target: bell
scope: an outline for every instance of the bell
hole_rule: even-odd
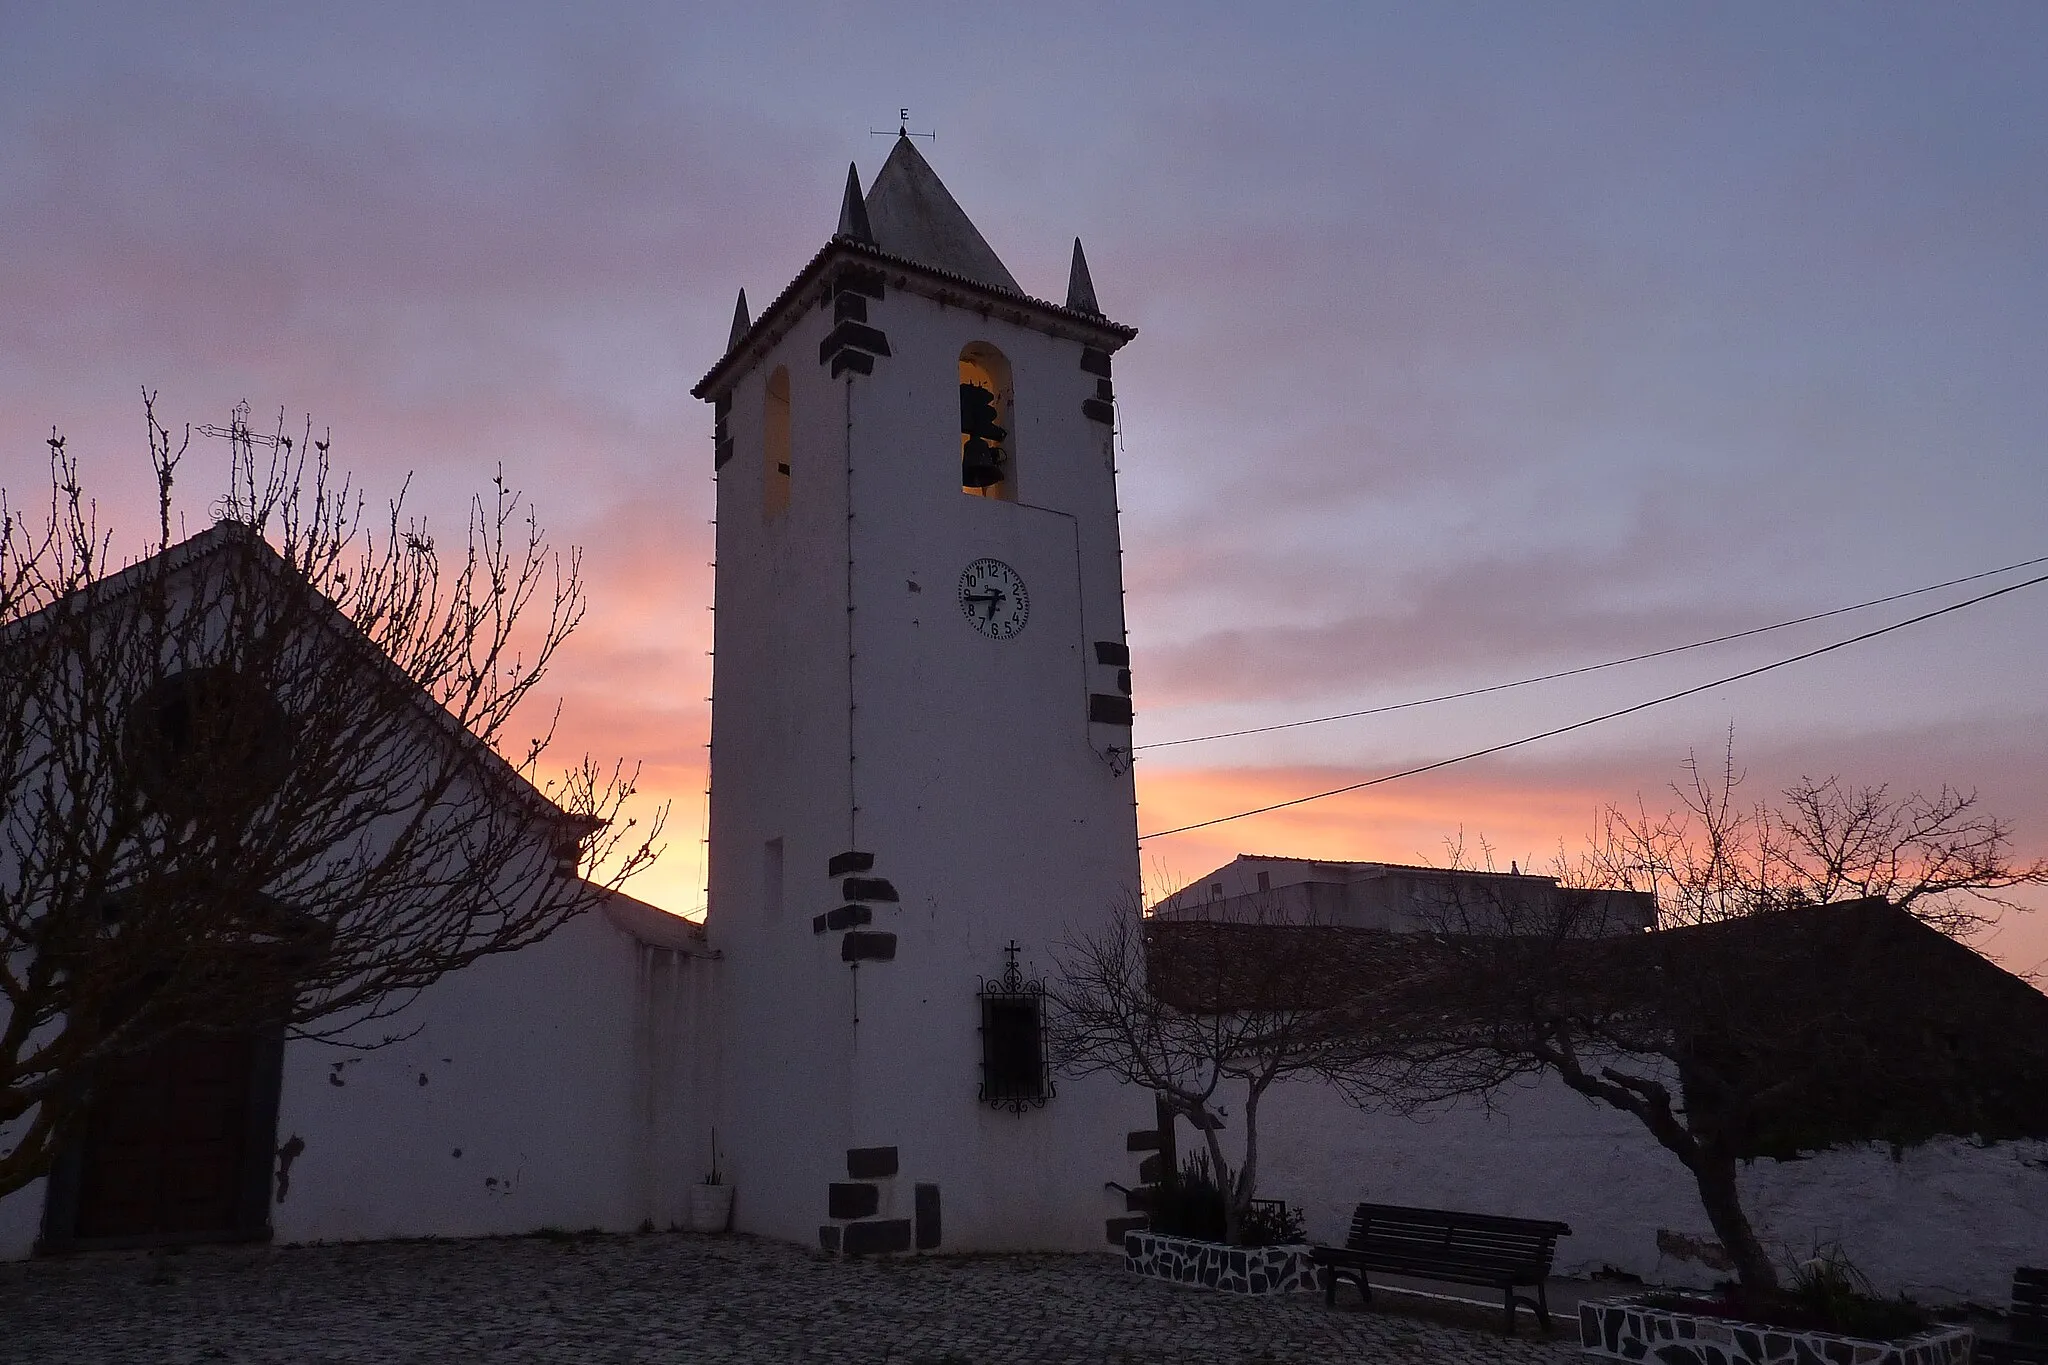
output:
[[[962,446],[962,487],[983,489],[1003,481],[1002,461],[1003,455],[1000,449],[979,438],[969,438]]]
[[[963,434],[998,445],[1008,433],[997,422],[998,413],[996,395],[978,384],[963,383],[959,386],[961,402],[961,429]]]

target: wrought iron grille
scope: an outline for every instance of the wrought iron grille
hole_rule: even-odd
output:
[[[1025,979],[1017,963],[1018,945],[1013,941],[1004,948],[1009,961],[999,978],[980,978],[979,993],[982,1049],[980,1101],[1020,1115],[1030,1108],[1042,1108],[1055,1093],[1048,1062],[1044,983],[1038,979]]]

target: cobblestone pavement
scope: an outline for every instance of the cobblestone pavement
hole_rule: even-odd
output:
[[[1551,1365],[1580,1359],[1571,1321],[1559,1323],[1571,1342],[1503,1339],[1491,1314],[1434,1308],[1429,1316],[1363,1309],[1351,1295],[1333,1311],[1312,1293],[1254,1300],[1171,1286],[1129,1275],[1113,1257],[1008,1255],[843,1262],[753,1238],[654,1234],[192,1250],[177,1254],[113,1253],[0,1265],[0,1362],[365,1365],[369,1362],[708,1362],[936,1365],[1075,1362],[1110,1365],[1243,1365],[1291,1362],[1391,1362],[1439,1365]]]

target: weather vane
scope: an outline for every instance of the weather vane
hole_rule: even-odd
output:
[[[899,128],[894,135],[902,137],[922,137],[935,141],[936,137],[935,131],[927,132],[912,132],[907,127],[909,112],[908,107],[901,107],[899,111]],[[869,136],[890,136],[888,130],[869,128]]]

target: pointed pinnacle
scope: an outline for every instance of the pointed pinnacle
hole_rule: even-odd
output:
[[[850,163],[848,176],[836,236],[875,245],[857,172],[857,166]]]
[[[728,342],[728,351],[735,347],[752,325],[745,293],[743,287],[739,292],[732,321]]]
[[[1102,316],[1080,239],[1076,237],[1074,246],[1066,306],[1071,310],[1095,316]]]

